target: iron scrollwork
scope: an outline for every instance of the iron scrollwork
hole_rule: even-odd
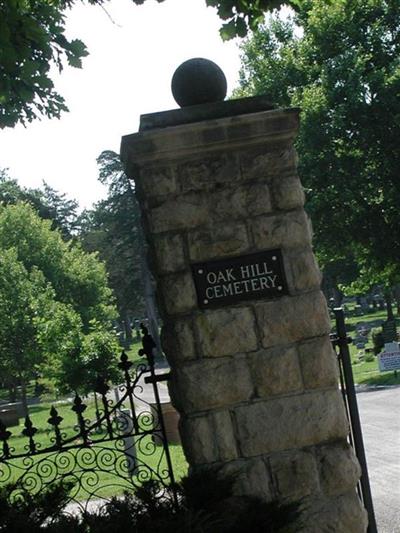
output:
[[[124,491],[139,488],[144,481],[155,480],[160,485],[160,498],[164,487],[174,482],[172,464],[168,446],[155,373],[153,351],[154,343],[146,328],[142,326],[143,333],[141,355],[146,357],[147,361],[135,366],[123,351],[118,365],[121,372],[121,382],[113,391],[106,382],[99,377],[94,390],[87,400],[96,399],[96,415],[94,421],[86,417],[87,405],[81,396],[75,395],[71,409],[74,413],[76,421],[72,434],[63,427],[64,419],[54,405],[50,409],[47,434],[48,445],[37,439],[39,429],[35,427],[31,418],[27,415],[22,433],[25,443],[23,448],[13,446],[13,434],[0,419],[0,485],[16,481],[15,498],[22,489],[34,494],[51,484],[63,480],[69,481],[73,487],[70,496],[70,501],[85,509],[94,500],[104,499]],[[154,402],[143,396],[145,379],[152,384]]]

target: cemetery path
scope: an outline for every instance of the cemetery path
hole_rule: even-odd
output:
[[[400,387],[392,387],[385,389],[371,389],[357,394],[357,398],[361,421],[369,473],[372,494],[377,524],[378,533],[400,533]]]

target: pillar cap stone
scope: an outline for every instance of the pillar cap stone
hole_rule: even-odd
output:
[[[246,97],[238,99],[194,105],[182,108],[146,114],[141,115],[139,130],[140,132],[205,121],[209,120],[226,118],[276,109],[267,96],[258,96],[254,97]]]
[[[227,92],[227,83],[226,78],[222,70],[217,64],[210,60],[202,58],[194,58],[186,61],[177,68],[173,76],[171,84],[171,88],[175,101],[182,107],[215,102],[224,100]]]

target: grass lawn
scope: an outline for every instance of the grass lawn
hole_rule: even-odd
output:
[[[131,343],[130,347],[124,351],[127,355],[129,360],[135,364],[136,365],[140,364],[141,362],[146,363],[147,361],[146,357],[140,356],[139,357],[138,351],[142,348],[142,344],[141,341],[136,341],[135,339],[135,341]]]
[[[400,370],[396,377],[394,371],[386,372],[380,372],[378,366],[378,361],[376,357],[371,361],[360,360],[359,355],[360,351],[352,342],[349,346],[352,363],[353,375],[355,383],[361,385],[391,385],[400,384]],[[356,326],[363,324],[367,325],[373,323],[372,327],[378,327],[378,324],[386,320],[386,310],[380,310],[360,316],[345,316],[346,329],[350,337],[354,338],[356,331]],[[373,345],[370,332],[365,348],[373,348]],[[400,318],[396,317],[396,324],[399,329],[400,326]],[[334,329],[334,321],[332,321],[332,326]]]

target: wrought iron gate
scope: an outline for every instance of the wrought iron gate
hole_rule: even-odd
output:
[[[360,420],[356,397],[349,349],[348,345],[352,342],[351,338],[347,336],[345,325],[344,312],[342,308],[334,309],[336,325],[336,332],[331,335],[331,340],[338,359],[340,386],[350,427],[350,433],[349,438],[351,446],[353,447],[361,468],[361,477],[357,487],[358,494],[368,513],[368,533],[377,533],[377,529],[369,480],[368,471],[363,440]]]
[[[144,482],[151,479],[159,483],[161,497],[164,488],[174,482],[172,463],[168,445],[157,383],[166,378],[155,375],[153,352],[154,343],[146,328],[142,327],[143,333],[141,354],[148,360],[135,367],[123,351],[118,365],[121,373],[121,383],[113,391],[105,381],[99,378],[94,392],[85,404],[80,395],[75,395],[71,411],[61,416],[55,405],[50,409],[47,429],[35,427],[30,416],[26,417],[22,437],[16,440],[13,435],[0,420],[0,440],[2,444],[0,455],[0,485],[16,482],[14,496],[23,488],[34,494],[51,484],[65,479],[74,483],[69,500],[84,508],[94,501],[137,488]],[[144,383],[151,383],[154,394],[154,403],[143,398]],[[75,425],[66,429],[65,418],[74,416]],[[94,419],[90,420],[87,414],[91,409]],[[96,403],[89,411],[88,403]]]

